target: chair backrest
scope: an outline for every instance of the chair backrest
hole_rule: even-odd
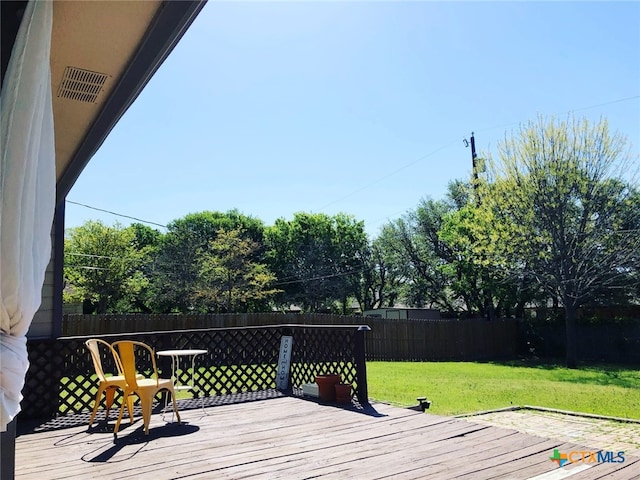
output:
[[[85,344],[90,353],[96,374],[100,381],[106,381],[106,376],[102,364],[100,348],[107,351],[111,354],[114,361],[118,375],[123,375],[123,369],[119,357],[108,342],[100,339],[90,339],[85,342]]]
[[[136,354],[136,350],[145,350],[151,361],[152,373],[157,383],[158,377],[154,350],[148,345],[142,342],[126,340],[114,342],[112,345],[119,356],[126,382],[131,388],[138,389],[136,359],[141,353]]]

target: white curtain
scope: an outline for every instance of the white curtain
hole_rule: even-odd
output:
[[[51,256],[51,232],[55,202],[55,158],[50,66],[50,52],[53,6],[52,1],[32,1],[27,4],[5,77],[0,98],[0,148],[1,152],[0,177],[0,431],[6,431],[7,425],[20,410],[21,393],[28,365],[26,345],[26,333],[40,304],[45,271]]]

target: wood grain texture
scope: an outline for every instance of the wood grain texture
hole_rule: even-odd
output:
[[[345,408],[294,397],[277,396],[273,398],[239,403],[220,403],[205,409],[182,409],[183,424],[167,423],[158,412],[152,416],[149,436],[144,436],[139,413],[133,426],[125,422],[115,444],[113,440],[114,414],[108,423],[101,419],[96,427],[88,431],[85,416],[78,415],[78,425],[65,428],[42,428],[37,433],[21,433],[16,440],[16,478],[21,480],[114,478],[121,479],[309,479],[314,478],[395,479],[527,479],[558,469],[557,465],[549,460],[554,451],[589,450],[588,445],[581,446],[520,433],[512,430],[380,404],[364,409],[354,405]],[[637,478],[640,464],[637,458],[627,456],[624,463],[599,464],[571,476],[572,480],[592,480],[600,478],[625,479]]]

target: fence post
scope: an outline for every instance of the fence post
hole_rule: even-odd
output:
[[[372,329],[367,325],[362,325],[357,328],[354,336],[355,346],[354,351],[357,381],[357,397],[361,405],[369,405],[366,368],[365,355],[365,332]]]

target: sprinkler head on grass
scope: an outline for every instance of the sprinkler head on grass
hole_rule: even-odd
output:
[[[419,402],[419,408],[424,412],[427,408],[428,410],[432,402],[425,397],[417,397],[417,401]]]

